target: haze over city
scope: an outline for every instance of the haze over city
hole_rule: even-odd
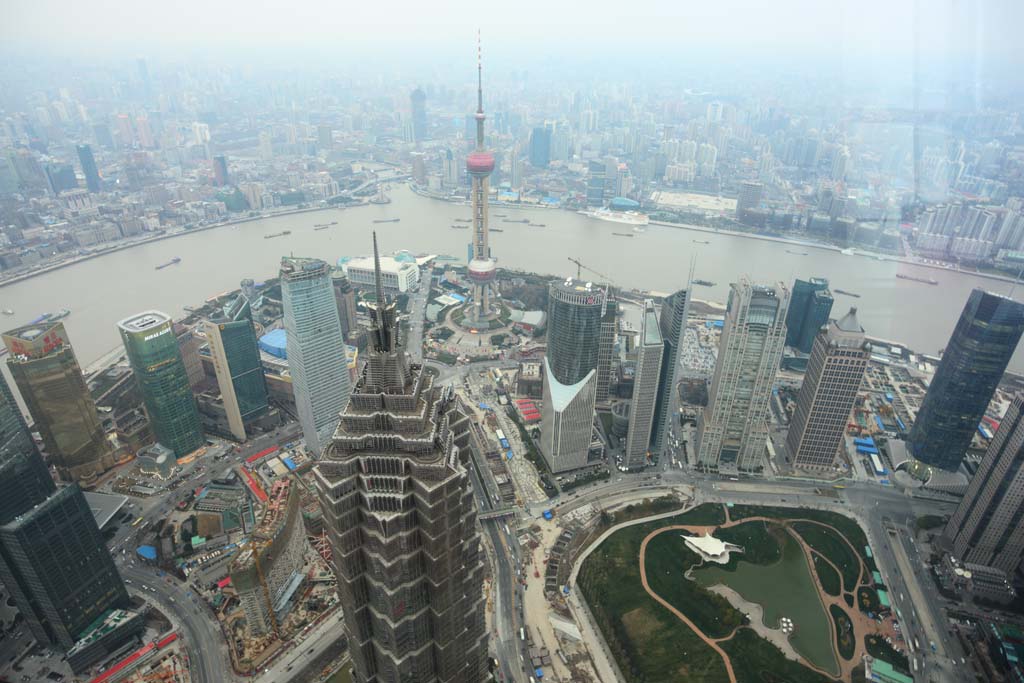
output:
[[[1024,160],[1022,3],[1006,0],[820,2],[448,3],[125,3],[46,0],[0,6],[0,681],[212,683],[669,683],[994,682],[1024,678]]]

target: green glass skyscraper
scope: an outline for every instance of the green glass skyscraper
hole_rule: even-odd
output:
[[[804,353],[810,353],[815,338],[822,327],[827,324],[834,300],[829,288],[829,280],[822,278],[811,278],[807,280],[796,279],[793,287],[790,306],[786,318],[786,345],[795,348]]]
[[[179,460],[204,444],[199,415],[170,317],[158,311],[147,311],[127,318],[118,323],[119,330],[142,395],[153,433],[157,441],[175,452]]]
[[[246,439],[246,423],[264,414],[269,408],[267,389],[249,302],[243,294],[226,307],[221,316],[207,322],[205,326],[215,370],[231,432],[240,442]]]

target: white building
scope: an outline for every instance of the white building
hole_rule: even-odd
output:
[[[420,270],[414,259],[408,259],[400,255],[398,258],[381,256],[380,261],[382,285],[386,292],[395,294],[400,293],[405,293],[417,287],[420,279]],[[361,257],[352,259],[342,264],[342,268],[352,283],[359,286],[372,288],[375,283],[374,258],[370,257]]]
[[[596,370],[590,370],[582,380],[572,385],[563,385],[554,377],[546,357],[543,361],[545,376],[543,391],[542,424],[540,450],[551,471],[556,474],[586,466],[591,444],[596,401],[597,375]]]

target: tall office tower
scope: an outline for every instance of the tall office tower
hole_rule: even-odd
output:
[[[273,159],[274,153],[272,136],[270,132],[266,131],[261,131],[258,136],[258,150],[259,156],[262,161],[269,161]]]
[[[288,363],[293,382],[293,391],[307,449],[317,457],[334,432],[341,412],[348,403],[351,390],[348,368],[347,352],[332,286],[330,266],[319,259],[286,257],[281,260],[280,271]]]
[[[200,350],[202,343],[193,326],[179,323],[174,323],[173,330],[178,342],[179,350],[185,369],[189,384],[195,391],[205,382],[205,372],[200,354]]]
[[[491,255],[489,244],[488,209],[489,177],[495,166],[495,156],[484,148],[484,124],[485,118],[482,99],[482,63],[478,44],[478,107],[475,115],[476,125],[476,148],[466,158],[466,169],[472,180],[471,192],[473,229],[472,258],[468,265],[468,277],[472,284],[472,302],[466,317],[471,321],[483,322],[494,315],[492,299],[496,274],[496,261]]]
[[[342,332],[343,338],[347,338],[348,333],[357,328],[356,317],[357,310],[354,290],[349,279],[342,269],[337,268],[332,271],[332,284]]]
[[[302,586],[304,576],[306,540],[301,499],[297,486],[290,479],[278,479],[273,483],[260,523],[232,561],[229,570],[232,586],[236,591],[251,634],[260,635],[272,631],[279,633],[279,623],[302,594],[298,589]]]
[[[25,426],[6,381],[0,376],[0,539],[0,579],[10,592],[20,613],[37,641],[69,649],[94,621],[110,609],[128,606],[129,598],[90,509],[77,485],[56,489]]]
[[[570,279],[549,285],[547,352],[544,360],[545,370],[544,409],[542,415],[541,450],[552,472],[559,472],[586,466],[592,437],[592,428],[596,403],[602,322],[607,314],[606,293],[592,284]]]
[[[229,184],[229,174],[226,157],[222,155],[218,155],[213,157],[214,184],[217,186],[225,186]]]
[[[797,349],[803,353],[809,353],[819,330],[828,322],[834,300],[830,291],[828,280],[823,278],[811,278],[806,280],[797,279],[794,284],[789,308],[786,318],[786,345]]]
[[[246,440],[246,424],[264,415],[269,408],[268,393],[249,302],[245,295],[240,295],[226,307],[223,313],[206,322],[205,328],[215,371],[231,434],[240,441]]]
[[[510,153],[509,168],[510,185],[513,190],[520,190],[523,186],[522,153],[519,143],[515,143]]]
[[[625,449],[624,466],[629,470],[642,469],[647,463],[650,447],[655,414],[655,407],[659,394],[658,385],[665,353],[665,344],[662,336],[657,313],[653,300],[647,299],[644,303],[644,308],[640,336],[637,347],[637,359],[628,430]]]
[[[787,438],[787,446],[791,460],[796,467],[826,469],[833,467],[842,445],[845,431],[856,396],[871,355],[870,347],[857,318],[854,307],[842,319],[830,321],[825,329],[819,331],[812,349],[803,383],[797,395],[795,412],[791,421]]]
[[[91,147],[87,144],[81,144],[76,147],[77,153],[86,183],[88,191],[92,193],[97,193],[101,191],[101,181],[98,170]]]
[[[618,324],[616,303],[606,291],[606,309],[601,319],[599,336],[598,357],[596,372],[596,399],[598,403],[607,403],[609,399],[615,343]]]
[[[1024,330],[1024,305],[996,294],[977,289],[971,292],[920,407],[908,438],[908,446],[912,455],[923,463],[951,471],[957,470]]]
[[[740,184],[735,214],[736,219],[742,221],[747,211],[751,209],[757,209],[760,205],[762,198],[763,190],[763,186],[760,182],[745,181]]]
[[[663,302],[659,318],[661,333],[665,346],[665,350],[658,382],[656,402],[651,437],[651,451],[659,456],[668,445],[670,437],[678,423],[678,405],[679,397],[677,389],[680,378],[680,348],[683,342],[687,323],[690,299],[688,289],[682,289],[667,297]]]
[[[545,126],[538,126],[533,129],[530,137],[529,160],[531,165],[535,168],[547,168],[550,162],[551,148],[551,129]]]
[[[41,436],[46,452],[62,480],[89,485],[100,475],[114,466],[113,452],[99,420],[94,402],[64,328],[61,322],[45,322],[13,329],[2,336],[9,353],[7,361],[8,368],[34,420],[34,426]]]
[[[836,181],[843,182],[847,176],[850,158],[850,153],[848,148],[844,145],[836,149],[833,159],[831,170],[831,178]]]
[[[1024,446],[1024,396],[1019,395],[1013,401],[990,444],[957,509],[946,525],[943,535],[951,542],[954,555],[965,562],[995,567],[1012,577],[1018,568],[1024,555]]]
[[[157,442],[173,451],[179,460],[204,445],[204,440],[199,415],[170,317],[158,311],[147,311],[127,318],[118,323],[120,334],[142,396],[152,431]]]
[[[745,279],[732,285],[708,404],[698,420],[698,465],[706,469],[722,472],[755,471],[762,466],[768,433],[767,412],[773,383],[782,355],[786,331],[785,321],[790,299],[790,293],[781,282],[775,288],[753,284]]]
[[[422,89],[417,87],[410,95],[410,101],[412,125],[413,129],[413,141],[418,143],[427,139],[427,134],[426,95]]]
[[[58,196],[62,191],[76,189],[78,188],[78,184],[74,169],[70,164],[45,164],[44,171],[48,189],[53,196]]]
[[[372,325],[365,366],[338,427],[315,470],[316,484],[332,549],[346,631],[357,680],[363,683],[391,681],[432,681],[448,683],[477,683],[488,680],[488,651],[483,596],[483,568],[470,473],[470,421],[450,386],[438,386],[421,365],[412,364],[398,335],[396,306],[385,298],[378,275],[376,303],[369,305]]]
[[[113,150],[115,147],[113,136],[110,127],[107,123],[99,123],[92,126],[92,131],[97,144],[108,150]]]

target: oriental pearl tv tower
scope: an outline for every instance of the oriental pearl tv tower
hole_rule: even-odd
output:
[[[472,301],[465,317],[467,322],[482,322],[494,316],[491,302],[496,274],[496,260],[491,256],[489,244],[488,211],[489,177],[495,166],[495,156],[484,148],[484,115],[482,92],[482,59],[479,34],[478,32],[478,107],[475,115],[476,123],[476,147],[466,158],[466,168],[472,179],[471,199],[473,232],[472,255],[468,268],[468,276],[472,284]]]

